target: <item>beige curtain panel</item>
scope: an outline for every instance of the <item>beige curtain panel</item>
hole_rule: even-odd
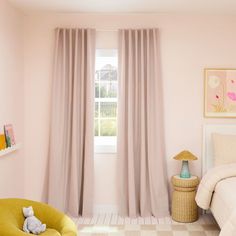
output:
[[[94,89],[95,43],[95,31],[91,29],[56,29],[55,67],[54,72],[52,99],[52,105],[50,141],[49,160],[49,177],[48,202],[58,208],[75,216],[82,215],[84,216],[92,214],[93,206],[93,145]]]
[[[168,196],[164,147],[162,87],[160,72],[159,49],[159,44],[158,29],[153,29],[131,30],[119,30],[119,89],[118,112],[118,144],[119,172],[120,192],[120,204],[121,214],[131,217],[144,216],[151,216],[159,217],[169,215]]]

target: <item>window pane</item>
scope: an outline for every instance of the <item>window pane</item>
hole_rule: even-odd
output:
[[[116,117],[117,105],[117,103],[115,102],[101,102],[100,105],[100,113],[101,117]]]
[[[99,81],[99,72],[101,71],[97,70],[95,72],[95,82]]]
[[[99,122],[98,124],[98,119],[95,119],[94,122],[94,133],[95,131],[94,135],[97,136],[99,135],[99,130],[98,132],[99,128],[98,126]]]
[[[99,83],[95,82],[95,98],[99,98]]]
[[[104,50],[98,49],[100,50],[96,50],[95,79],[95,117],[94,124],[95,122],[94,128],[95,136],[116,136],[116,130],[117,102],[118,91],[117,70],[118,59],[117,56],[117,50],[111,49]]]
[[[95,118],[99,117],[99,103],[97,102],[95,102]]]
[[[100,97],[103,98],[116,98],[117,96],[117,83],[111,82],[101,82],[100,87]]]
[[[104,119],[106,120],[102,120],[100,121],[101,131],[100,136],[116,136],[117,123],[116,119]]]
[[[109,64],[106,65],[101,69],[99,74],[100,80],[105,81],[116,81],[117,79],[117,71],[116,67],[113,66]]]

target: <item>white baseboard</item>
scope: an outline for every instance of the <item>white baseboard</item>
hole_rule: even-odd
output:
[[[94,215],[103,214],[118,214],[118,206],[116,205],[95,205],[94,208]]]

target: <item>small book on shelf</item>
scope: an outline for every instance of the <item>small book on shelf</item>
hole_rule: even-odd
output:
[[[5,135],[4,134],[0,134],[0,150],[2,150],[6,148],[6,142]]]
[[[10,124],[6,124],[8,125],[4,125],[4,129],[6,144],[7,147],[10,147],[16,144],[15,141],[14,133],[13,130],[13,126]]]

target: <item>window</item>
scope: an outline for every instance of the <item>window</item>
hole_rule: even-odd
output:
[[[95,145],[95,153],[103,153],[116,152],[116,145],[117,123],[117,95],[118,91],[117,70],[117,50],[111,49],[97,49],[96,52],[95,78],[95,114],[94,123]]]

